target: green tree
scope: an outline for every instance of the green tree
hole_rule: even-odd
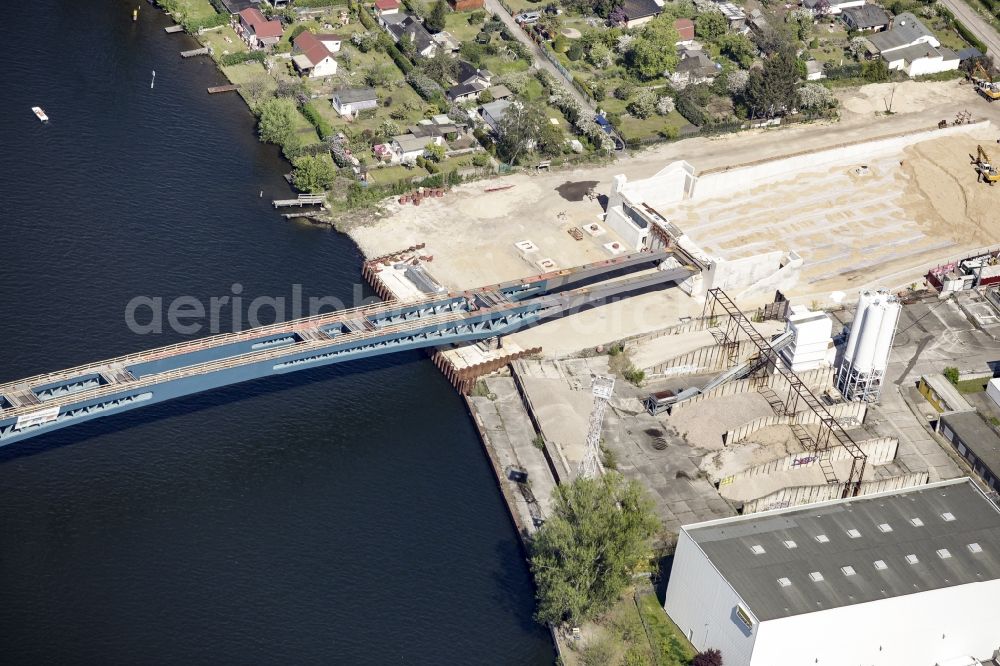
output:
[[[292,177],[294,185],[298,190],[311,193],[321,193],[330,187],[336,176],[336,168],[329,153],[324,153],[315,156],[305,155],[294,158],[292,162],[294,168]]]
[[[697,37],[708,40],[714,40],[725,34],[728,27],[727,21],[724,15],[720,11],[714,10],[699,13],[695,25],[695,30]]]
[[[458,59],[452,57],[442,49],[437,49],[433,57],[421,59],[419,64],[418,69],[442,86],[446,86],[457,75],[458,67]]]
[[[633,116],[637,118],[646,118],[653,114],[656,108],[657,98],[655,93],[651,90],[645,88],[640,90],[627,106],[627,111]]]
[[[446,18],[448,11],[448,7],[445,0],[437,0],[430,13],[427,17],[424,23],[428,31],[435,33],[443,31],[446,25]]]
[[[745,95],[747,103],[756,116],[772,116],[795,106],[798,78],[797,59],[793,50],[785,49],[773,55],[766,61],[763,68],[751,71]]]
[[[947,367],[943,369],[943,374],[948,381],[953,385],[957,385],[960,376],[959,371],[956,367]]]
[[[258,130],[261,141],[281,145],[288,143],[293,132],[294,120],[297,110],[293,101],[286,98],[272,98],[261,103],[259,107],[260,114],[258,124]]]
[[[862,76],[866,81],[873,82],[886,81],[889,77],[889,71],[887,63],[881,58],[876,58],[875,60],[867,61],[862,65]]]
[[[607,610],[620,596],[631,580],[636,565],[649,554],[651,539],[660,526],[652,510],[652,503],[636,481],[626,481],[618,472],[610,472],[597,479],[579,478],[571,483],[558,486],[553,494],[553,515],[540,528],[532,545],[531,567],[538,589],[538,619],[542,622],[578,624]]]
[[[365,70],[364,77],[364,81],[368,86],[375,87],[383,87],[389,85],[394,77],[394,72],[388,65],[380,64],[373,64]]]
[[[756,50],[753,44],[745,35],[736,33],[728,33],[721,36],[718,41],[722,54],[729,58],[742,67],[747,68],[752,64]]]
[[[514,103],[507,108],[497,127],[496,153],[498,158],[507,163],[513,165],[517,160],[525,155],[537,143],[542,132],[543,124],[547,122],[544,113],[536,106],[528,106]]]
[[[438,163],[445,159],[446,151],[446,147],[430,141],[425,147],[425,151],[427,158],[434,162]]]
[[[645,25],[638,38],[634,40],[628,53],[628,62],[631,66],[633,74],[647,80],[656,78],[675,68],[679,58],[673,46],[679,39],[677,31],[674,27],[672,17],[664,13]],[[670,45],[668,49],[665,45]]]

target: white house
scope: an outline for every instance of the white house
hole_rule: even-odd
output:
[[[294,39],[295,55],[291,58],[296,69],[312,78],[317,78],[329,76],[336,74],[338,66],[337,62],[334,58],[334,54],[340,51],[343,39],[341,36],[329,34],[315,34],[305,30]]]
[[[335,90],[332,95],[332,106],[341,116],[356,116],[358,112],[368,109],[376,108],[378,104],[376,91],[372,88],[342,88],[344,89]]]
[[[391,146],[399,161],[405,164],[411,164],[415,162],[418,157],[424,156],[427,144],[442,145],[447,145],[442,137],[419,137],[410,133],[402,135],[394,136],[392,140]]]
[[[866,0],[802,0],[802,7],[808,10],[817,16],[839,14],[845,9],[850,8],[861,7],[865,4]]]
[[[968,477],[910,488],[689,525],[682,527],[666,594],[665,610],[698,650],[719,649],[726,666],[834,665],[896,666],[977,665],[992,658],[1000,645],[1000,510]]]

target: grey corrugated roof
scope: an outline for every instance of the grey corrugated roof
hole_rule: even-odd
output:
[[[887,54],[883,54],[883,58],[892,61],[901,59],[911,63],[920,58],[941,56],[940,52],[930,45],[922,43],[891,51]]]
[[[921,37],[933,37],[933,34],[911,13],[905,12],[895,17],[889,30],[870,35],[866,38],[880,51],[890,50],[911,44]]]
[[[950,428],[973,454],[995,475],[1000,477],[1000,438],[992,428],[974,411],[944,414],[941,418],[942,423]]]
[[[889,23],[890,17],[886,11],[880,6],[872,4],[866,4],[859,7],[851,7],[841,10],[844,17],[850,17],[859,28],[870,28],[885,25]]]
[[[1000,511],[967,478],[900,491],[822,503],[756,515],[718,520],[684,528],[760,621],[785,617],[958,585],[1000,578]],[[983,551],[974,555],[967,546],[977,542]],[[818,571],[824,579],[815,583],[809,576]],[[905,557],[915,554],[919,562],[910,565]],[[937,550],[946,549],[951,556],[943,560]],[[881,532],[879,524],[891,525],[892,532]],[[854,575],[845,575],[841,567],[853,567]],[[941,516],[948,511],[955,517],[950,523]],[[885,570],[876,570],[875,561],[885,562]],[[911,525],[911,518],[920,518],[922,526]],[[861,535],[852,539],[847,530],[856,530]],[[827,535],[825,544],[816,540],[817,535]],[[791,585],[781,586],[780,578],[787,578]],[[794,541],[795,548],[786,547],[783,541]],[[753,546],[764,548],[762,553],[754,554]]]
[[[333,95],[342,103],[352,103],[377,99],[377,93],[373,88],[367,87],[362,88],[344,88],[333,91]]]

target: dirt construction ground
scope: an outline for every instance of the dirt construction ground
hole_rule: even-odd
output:
[[[392,204],[386,216],[348,230],[366,256],[382,255],[423,241],[434,259],[427,269],[450,289],[468,288],[543,272],[540,260],[549,258],[557,268],[568,267],[612,256],[603,245],[617,240],[610,231],[574,241],[569,229],[600,221],[603,209],[599,200],[581,195],[591,187],[606,196],[613,176],[623,172],[632,180],[651,176],[674,159],[688,159],[700,173],[904,133],[934,129],[941,118],[952,122],[958,112],[969,110],[973,120],[991,120],[993,125],[974,140],[947,139],[919,144],[897,159],[885,156],[864,178],[850,172],[848,165],[836,173],[804,173],[801,180],[770,185],[779,199],[780,218],[749,215],[737,224],[749,225],[741,232],[725,223],[719,231],[719,254],[736,253],[747,244],[797,250],[807,260],[796,296],[813,298],[834,289],[851,290],[864,281],[892,281],[891,287],[910,283],[925,268],[969,248],[1000,242],[1000,222],[994,224],[986,213],[1000,197],[1000,189],[977,185],[968,156],[979,142],[997,153],[996,136],[1000,136],[1000,105],[991,106],[966,85],[952,81],[872,85],[840,92],[842,119],[838,122],[809,123],[775,130],[756,130],[728,136],[689,139],[655,147],[607,165],[546,173],[522,173],[491,181],[466,184],[439,199],[424,200],[420,206]],[[689,211],[673,220],[680,228],[706,223],[701,211]],[[656,318],[666,326],[689,312],[663,313]],[[525,253],[514,245],[528,239],[537,250]],[[830,187],[834,209],[823,198]],[[489,187],[510,186],[509,190],[486,192]],[[892,116],[884,113],[891,99]]]

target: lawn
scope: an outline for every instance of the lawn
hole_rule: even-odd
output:
[[[474,39],[482,27],[482,22],[471,24],[470,19],[473,12],[449,12],[446,18],[446,25],[445,30],[451,34],[455,39],[461,42],[468,41]]]
[[[173,7],[173,13],[177,14],[179,18],[190,18],[197,21],[214,16],[217,12],[209,0],[171,0],[166,4]]]
[[[220,28],[202,33],[199,37],[201,43],[212,48],[213,53],[217,56],[239,52],[245,52],[247,48],[246,44],[240,39],[229,25]]]
[[[992,377],[983,377],[980,378],[965,380],[957,382],[956,387],[960,393],[966,394],[982,392],[986,390],[986,386]]]
[[[652,645],[657,653],[657,663],[661,666],[683,666],[689,664],[696,652],[693,647],[667,615],[655,594],[648,594],[640,598],[639,609],[645,624],[648,630]]]
[[[410,168],[400,165],[369,170],[369,178],[375,183],[381,185],[390,185],[402,180],[410,180],[414,178],[422,178],[430,175],[425,169],[418,167]]]

